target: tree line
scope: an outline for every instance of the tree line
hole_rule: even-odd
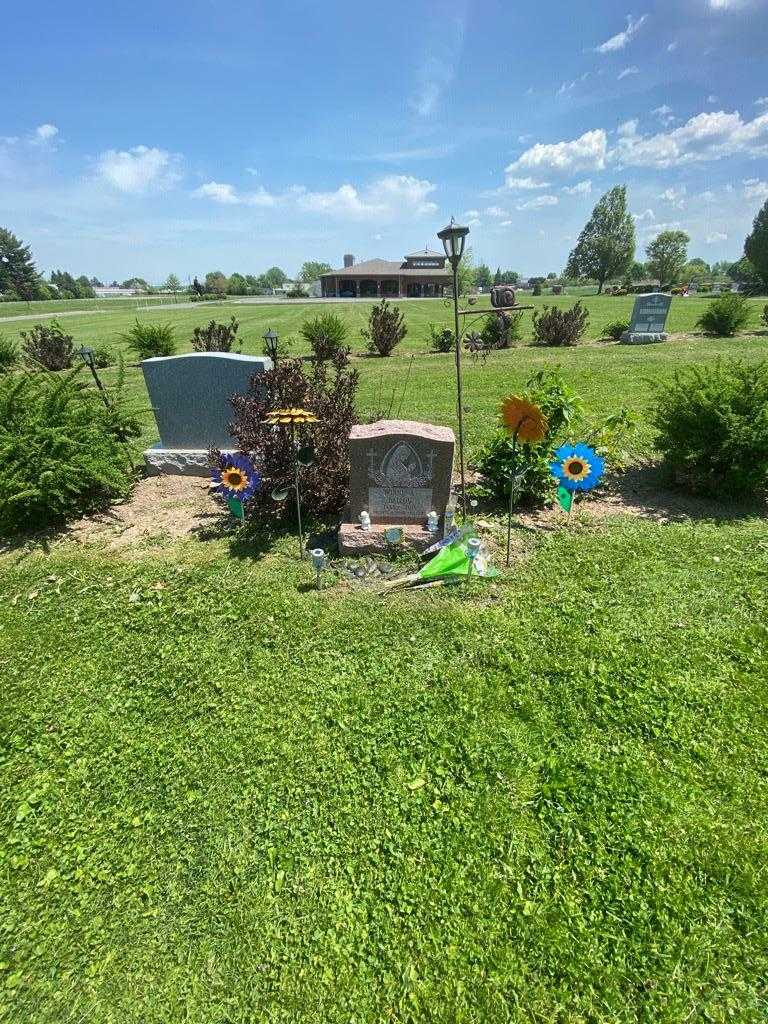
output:
[[[643,264],[635,261],[636,239],[634,222],[627,208],[627,187],[622,185],[613,188],[599,200],[569,256],[565,272],[567,279],[597,281],[599,294],[607,282],[614,280],[642,280],[645,276],[657,279],[662,290],[671,288],[687,274],[692,278],[709,273],[713,275],[725,273],[751,293],[768,290],[768,199],[756,216],[752,230],[745,240],[743,257],[734,264],[720,263],[711,267],[702,259],[688,260],[687,248],[691,238],[682,230],[665,230],[647,244],[645,252],[648,260]]]

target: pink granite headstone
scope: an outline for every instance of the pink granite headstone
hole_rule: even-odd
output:
[[[434,509],[442,516],[450,496],[454,443],[454,434],[450,428],[403,420],[383,420],[372,424],[353,426],[350,435],[351,485],[351,518],[355,521],[364,509],[369,512],[372,523],[389,524],[424,524],[428,513]]]

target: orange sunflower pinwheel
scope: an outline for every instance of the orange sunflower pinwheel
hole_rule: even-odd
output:
[[[265,422],[271,425],[290,425],[294,426],[309,423],[315,423],[319,422],[318,418],[312,413],[306,409],[294,407],[273,410],[267,413],[264,419]]]
[[[506,429],[524,443],[538,443],[544,439],[548,426],[547,421],[540,408],[528,400],[519,396],[513,395],[507,397],[502,401],[501,412],[502,423]]]

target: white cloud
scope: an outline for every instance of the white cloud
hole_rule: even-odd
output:
[[[659,198],[679,208],[684,208],[685,204],[685,198],[687,191],[686,186],[682,186],[678,189],[671,187],[662,192]]]
[[[216,202],[224,205],[233,204],[237,204],[241,201],[237,194],[233,185],[211,181],[202,185],[195,191],[194,196],[201,198],[208,198]]]
[[[636,135],[639,122],[637,119],[630,119],[620,124],[617,130],[618,135],[624,137],[630,137]]]
[[[506,210],[498,206],[490,206],[485,208],[484,215],[495,218],[504,218],[508,216],[508,214]]]
[[[635,222],[638,223],[645,221],[652,222],[656,220],[654,212],[649,208],[638,214],[634,213],[631,215]]]
[[[565,193],[571,195],[587,195],[591,193],[592,189],[592,183],[591,179],[586,179],[570,187],[564,186],[562,190]]]
[[[604,169],[607,147],[607,137],[605,131],[598,129],[586,133],[574,140],[551,143],[538,143],[524,152],[518,159],[506,168],[507,174],[519,171],[539,171],[546,170],[564,172],[574,172]]]
[[[639,74],[639,68],[633,65],[623,69],[617,77],[619,81],[629,76]]]
[[[253,192],[239,193],[233,185],[211,181],[200,186],[193,194],[196,198],[209,199],[222,205],[246,205],[268,207],[276,205],[277,201],[276,197],[268,192],[262,187]]]
[[[43,141],[49,141],[59,134],[59,130],[54,124],[46,123],[36,127],[35,134],[37,138]]]
[[[543,208],[544,207],[557,205],[559,201],[557,196],[546,194],[531,199],[525,202],[517,204],[517,210],[520,211]]]
[[[586,71],[579,77],[569,82],[563,82],[558,89],[556,95],[564,95],[570,92],[590,77],[591,73],[590,71]]]
[[[472,209],[465,211],[463,215],[464,219],[475,218],[479,217],[479,211],[476,209]]]
[[[598,53],[605,54],[620,50],[624,48],[647,20],[647,15],[643,14],[639,19],[633,19],[632,15],[627,15],[627,28],[607,40],[595,48]]]
[[[768,96],[760,97],[754,101],[756,106],[761,107],[768,107]]]
[[[126,151],[107,150],[98,157],[96,168],[99,177],[113,187],[124,192],[143,192],[151,188],[167,188],[179,179],[178,158],[166,151],[158,148],[140,145]]]
[[[298,196],[299,206],[310,212],[320,212],[362,219],[374,217],[417,216],[437,212],[437,205],[426,198],[437,188],[433,183],[407,175],[389,175],[377,180],[361,191],[347,183],[330,192],[304,192]]]
[[[417,72],[417,88],[409,103],[411,107],[422,119],[432,115],[443,93],[453,81],[463,42],[465,24],[463,17],[442,19],[438,24],[439,38],[433,40],[430,48]]]
[[[707,98],[707,103],[714,104],[718,102],[718,98],[715,94],[710,94]]]
[[[637,136],[630,139],[621,139],[609,157],[622,166],[643,166],[663,168],[690,163],[715,160],[741,153],[752,156],[768,155],[768,113],[745,123],[738,112],[731,113],[719,112],[699,113],[683,125],[670,131],[648,136]]]
[[[665,104],[651,111],[652,115],[656,116],[662,125],[667,126],[673,123],[676,119],[672,111],[672,108]]]
[[[667,47],[667,52],[672,53],[678,48],[678,44],[677,41],[672,41],[674,42],[669,43]]]
[[[502,221],[500,226],[505,227],[511,226],[514,222],[511,220],[505,220],[503,221]]]
[[[768,182],[757,179],[748,179],[743,182],[744,186],[744,196],[748,199],[755,199],[761,201],[768,199]]]
[[[505,180],[506,187],[513,190],[535,190],[549,187],[549,183],[535,180],[530,177],[516,177],[508,175]],[[510,165],[506,169],[508,172],[513,165]]]
[[[706,244],[712,244],[728,240],[728,236],[726,233],[718,232],[714,232],[707,235],[705,240]]]

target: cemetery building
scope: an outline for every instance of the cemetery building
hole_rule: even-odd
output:
[[[446,269],[446,255],[426,249],[406,255],[402,262],[376,259],[355,263],[354,256],[345,254],[343,267],[325,274],[321,278],[322,297],[342,297],[365,298],[441,297],[451,292],[452,278],[450,270]]]

